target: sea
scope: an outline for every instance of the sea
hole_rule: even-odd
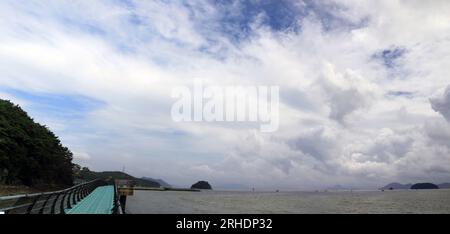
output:
[[[126,213],[137,214],[254,214],[300,214],[304,213],[311,214],[335,213],[340,214],[386,214],[391,213],[412,214],[416,213],[423,214],[450,214],[450,189],[440,189],[438,190],[414,190],[372,191],[281,191],[277,192],[239,191],[205,191],[197,192],[175,191],[135,191],[134,195],[127,197],[126,208]]]

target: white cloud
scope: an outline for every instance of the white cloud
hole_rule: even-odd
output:
[[[227,9],[205,2],[186,6],[178,2],[132,1],[136,8],[105,1],[21,1],[1,1],[0,6],[0,88],[59,95],[81,95],[102,101],[105,105],[88,113],[76,123],[47,116],[45,122],[57,129],[63,143],[74,149],[83,149],[83,153],[74,154],[77,160],[88,160],[91,168],[101,170],[119,170],[125,164],[128,171],[139,176],[161,177],[174,184],[187,184],[205,178],[221,184],[238,182],[253,186],[270,187],[309,188],[338,184],[365,185],[375,186],[392,180],[410,182],[414,179],[429,179],[450,180],[448,174],[449,136],[448,123],[429,124],[438,117],[433,108],[449,120],[449,91],[443,96],[429,100],[448,84],[447,72],[450,65],[450,3],[439,0],[431,4],[420,1],[378,1],[364,2],[347,0],[323,5],[322,11],[333,5],[342,6],[328,17],[337,17],[335,28],[328,29],[322,24],[320,12],[303,15],[299,22],[300,31],[275,31],[260,22],[251,22],[249,38],[235,43],[220,29],[223,14],[239,14],[239,3]],[[200,78],[213,85],[280,85],[280,130],[272,134],[262,134],[250,126],[228,124],[196,123],[175,123],[170,120],[171,88],[180,85],[191,86],[194,78]],[[406,52],[397,59],[395,69],[387,68],[373,55],[394,47],[404,48]],[[409,97],[385,94],[411,92]],[[13,95],[1,90],[3,98]],[[34,100],[23,100],[27,105]]]
[[[430,99],[430,100],[433,110],[440,113],[446,120],[450,122],[450,86],[448,86],[445,91],[442,97]]]
[[[353,112],[366,107],[370,104],[370,102],[374,95],[374,89],[377,89],[371,83],[366,81],[365,79],[347,71],[345,74],[337,74],[329,63],[328,64],[325,66],[323,78],[319,80],[319,85],[323,90],[323,96],[325,96],[325,102],[329,103],[330,112],[329,117],[343,123],[345,117]]]
[[[91,157],[88,153],[82,152],[73,152],[73,157],[75,160],[80,162],[85,161],[90,159]]]

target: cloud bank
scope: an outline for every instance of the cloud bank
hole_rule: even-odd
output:
[[[434,98],[430,100],[433,110],[440,113],[446,120],[450,122],[450,86],[448,86],[445,91],[442,97],[436,98]]]
[[[200,179],[209,180],[213,185],[242,184],[250,187],[269,188],[313,189],[338,184],[359,187],[374,187],[387,182],[450,181],[450,99],[448,74],[450,66],[450,4],[446,1],[371,1],[363,3],[354,0],[336,1],[198,1],[191,3],[180,1],[145,1],[123,0],[95,1],[22,1],[4,0],[0,4],[0,96],[17,102],[38,121],[48,125],[77,156],[75,160],[95,170],[121,170],[124,165],[128,173],[138,176],[161,177],[173,184],[188,185]],[[280,130],[270,134],[261,133],[254,126],[218,123],[175,123],[170,118],[172,88],[181,85],[191,86],[197,77],[213,85],[280,85]]]

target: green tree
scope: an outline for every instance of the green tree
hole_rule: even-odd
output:
[[[73,167],[72,160],[73,156],[69,149],[63,146],[60,141],[47,127],[34,122],[19,106],[5,100],[0,100],[0,182],[8,184],[21,184],[29,186],[44,184],[47,185],[62,185],[67,186],[73,184],[72,167]]]

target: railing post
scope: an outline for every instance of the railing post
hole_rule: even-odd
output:
[[[60,214],[65,214],[64,204],[65,204],[64,202],[67,196],[68,191],[66,191],[68,190],[64,191],[64,194],[60,203]]]
[[[71,188],[68,192],[67,201],[67,207],[65,208],[70,209],[72,208],[71,203],[71,195],[73,194],[73,190],[75,189]]]
[[[112,214],[117,214],[118,212],[117,213],[118,208],[117,201],[117,189],[115,181],[113,184],[114,188],[113,204]]]
[[[39,214],[43,214],[45,208],[49,200],[53,195],[54,194],[49,194],[47,198],[43,204],[39,211]]]
[[[92,183],[85,185],[85,197],[89,195],[90,194],[90,190],[91,184]]]
[[[82,198],[83,185],[80,185],[78,190],[77,197],[77,198],[79,202]]]
[[[27,214],[30,214],[34,206],[41,196],[42,195],[37,195],[34,199],[31,205],[29,207],[28,205]]]
[[[62,193],[57,193],[55,200],[53,202],[51,209],[51,214],[55,214],[55,210],[56,204],[61,194]]]
[[[79,199],[80,200],[84,199],[85,195],[84,197],[84,193],[85,185],[84,184],[80,186]]]
[[[83,198],[88,196],[89,192],[88,190],[89,188],[89,183],[88,185],[84,185],[83,194]]]
[[[74,189],[72,197],[72,204],[74,205],[78,202],[77,199],[77,195],[79,188],[80,187],[78,187],[74,188]]]
[[[92,191],[91,192],[92,184],[94,183],[89,183],[91,184],[86,185],[86,196],[88,196]]]

